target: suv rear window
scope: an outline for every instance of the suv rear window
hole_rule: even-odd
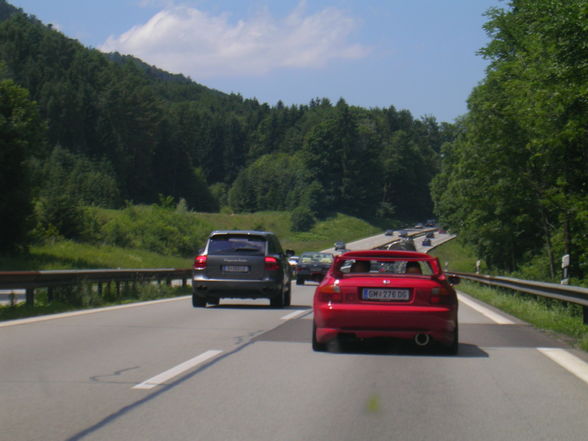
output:
[[[232,255],[236,254],[257,255],[265,255],[266,240],[262,237],[230,235],[220,235],[210,238],[208,246],[208,255]]]

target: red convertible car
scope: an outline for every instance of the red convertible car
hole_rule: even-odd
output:
[[[314,312],[312,346],[315,351],[326,351],[329,342],[342,337],[358,339],[385,338],[411,339],[419,346],[426,346],[435,342],[447,353],[456,355],[458,348],[458,302],[453,285],[459,282],[458,278],[445,276],[437,258],[423,253],[408,251],[365,250],[348,252],[336,257],[329,271],[315,291],[313,303]]]

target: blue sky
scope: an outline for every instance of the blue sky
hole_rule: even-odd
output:
[[[183,74],[204,85],[228,93],[232,92],[273,105],[280,99],[286,104],[306,104],[313,98],[327,97],[335,102],[342,97],[350,104],[368,108],[393,106],[397,109],[408,109],[416,119],[430,114],[440,121],[452,122],[467,111],[466,101],[472,89],[483,77],[487,62],[475,53],[489,41],[482,27],[486,20],[483,14],[490,7],[507,7],[505,0],[175,0],[7,0],[45,23],[51,23],[67,36],[79,40],[83,45],[105,50],[132,54],[167,71]]]

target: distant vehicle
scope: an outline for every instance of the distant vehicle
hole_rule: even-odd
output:
[[[426,233],[425,237],[431,239],[431,238],[435,238],[435,233],[432,231]]]
[[[387,230],[386,230],[384,234],[386,235],[384,236],[393,236],[394,234],[394,230],[389,229]]]
[[[333,255],[330,253],[310,252],[306,252],[301,254],[298,264],[296,267],[296,285],[303,285],[307,280],[311,281],[320,282],[328,271],[333,261]]]
[[[388,250],[397,250],[412,251],[416,251],[416,247],[412,238],[401,238],[400,240],[392,243],[388,246]]]
[[[432,227],[436,225],[436,219],[429,219],[425,221],[425,226],[430,227]]]
[[[288,262],[293,276],[295,275],[296,270],[296,266],[299,260],[299,256],[292,256],[288,258]]]
[[[406,230],[401,230],[399,233],[399,237],[404,238],[409,237],[408,231]]]
[[[346,243],[342,241],[336,241],[334,245],[334,254],[336,255],[341,254],[345,252],[349,251],[346,247]]]
[[[361,341],[372,338],[395,338],[412,340],[418,346],[429,346],[435,343],[446,353],[456,354],[458,350],[458,303],[456,293],[452,285],[459,282],[459,278],[445,276],[438,259],[427,254],[407,251],[381,251],[368,250],[348,252],[336,257],[326,276],[315,291],[313,302],[312,348],[316,351],[327,351],[329,343],[343,337]],[[416,273],[411,272],[415,266],[419,269]]]
[[[221,298],[269,298],[271,307],[280,307],[289,306],[291,301],[291,272],[287,258],[295,254],[291,249],[284,252],[278,239],[274,233],[262,231],[221,230],[212,232],[203,251],[194,259],[192,287],[193,293],[192,298],[194,307],[206,307],[207,303],[217,305]]]
[[[420,229],[424,228],[424,224],[422,223],[417,223],[414,228],[416,229]]]
[[[432,243],[430,239],[429,238],[425,238],[425,240],[424,238],[421,245],[424,247],[428,247],[432,246]]]

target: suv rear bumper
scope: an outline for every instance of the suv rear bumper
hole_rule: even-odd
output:
[[[216,298],[267,298],[281,295],[281,283],[270,279],[261,280],[223,279],[212,279],[193,277],[192,284],[194,294]]]

